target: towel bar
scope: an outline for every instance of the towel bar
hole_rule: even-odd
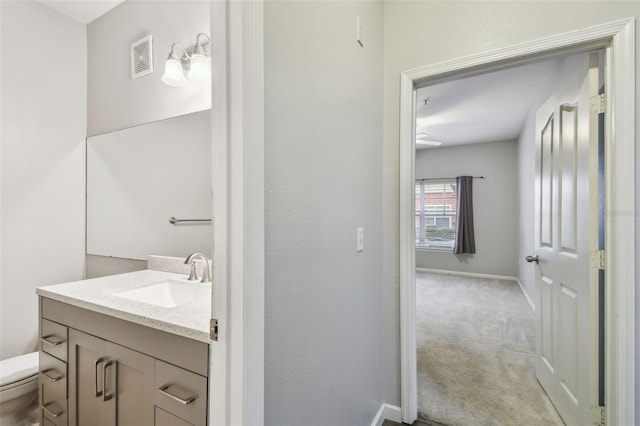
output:
[[[199,222],[207,223],[207,222],[211,223],[211,219],[179,219],[175,217],[170,217],[169,219],[169,223],[174,225],[180,223]]]

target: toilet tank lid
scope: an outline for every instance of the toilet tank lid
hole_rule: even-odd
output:
[[[0,361],[0,387],[26,378],[37,374],[38,372],[39,357],[38,352],[33,352]]]

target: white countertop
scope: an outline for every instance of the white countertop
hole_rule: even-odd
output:
[[[149,269],[139,271],[37,288],[37,294],[44,297],[153,328],[207,343],[210,343],[209,330],[209,321],[211,314],[211,299],[207,298],[170,308],[166,308],[155,305],[127,299],[112,295],[121,291],[134,289],[169,279],[185,280],[188,275]]]

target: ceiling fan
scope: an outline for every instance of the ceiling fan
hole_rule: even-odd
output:
[[[431,139],[430,138],[430,134],[426,133],[417,133],[416,136],[416,145],[431,146],[440,146],[443,142]]]

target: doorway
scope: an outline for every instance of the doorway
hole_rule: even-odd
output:
[[[403,73],[401,95],[401,178],[400,182],[401,232],[400,258],[401,278],[401,323],[402,419],[408,423],[413,422],[417,416],[415,357],[415,301],[414,214],[413,197],[415,180],[414,157],[415,130],[413,126],[416,87],[508,67],[520,63],[530,63],[536,60],[601,48],[605,49],[609,72],[605,86],[612,88],[607,103],[609,113],[605,121],[607,142],[605,152],[608,166],[606,180],[608,189],[625,182],[628,188],[634,174],[633,154],[634,114],[633,95],[626,94],[634,86],[633,65],[634,40],[631,21],[624,20],[532,42],[451,62],[434,65]],[[607,311],[606,332],[608,339],[605,345],[607,356],[605,367],[607,373],[606,386],[607,423],[624,424],[632,422],[634,417],[634,333],[627,332],[634,329],[634,244],[635,226],[632,215],[606,215],[605,226],[608,231],[605,276],[609,285],[606,290]],[[607,200],[607,211],[634,212],[633,200],[626,200],[611,191],[607,191],[610,196]]]
[[[581,83],[590,57],[587,53],[540,61],[416,89],[416,319],[418,390],[418,417],[446,424],[467,424],[491,422],[502,424],[563,424],[536,378],[536,315],[533,309],[539,293],[535,280],[535,272],[545,265],[528,264],[519,254],[534,252],[534,178],[536,143],[536,111],[551,94]],[[469,253],[453,254],[456,227],[457,194],[455,176],[472,176],[472,202],[475,249]],[[580,193],[597,193],[597,184],[591,189],[580,186]],[[573,146],[566,131],[564,151]],[[589,163],[579,169],[588,169]]]

